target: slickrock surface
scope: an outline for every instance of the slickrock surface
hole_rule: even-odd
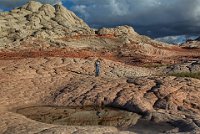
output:
[[[67,106],[91,106],[95,105],[99,106],[103,105],[107,105],[115,107],[124,108],[133,112],[142,113],[150,113],[152,114],[150,118],[161,122],[166,121],[176,122],[180,120],[187,122],[190,118],[193,121],[187,125],[198,130],[199,128],[195,121],[199,122],[199,108],[200,80],[188,78],[164,77],[141,77],[133,78],[138,75],[129,73],[128,79],[125,73],[119,76],[120,71],[125,71],[129,68],[125,66],[120,67],[118,64],[119,71],[111,71],[112,67],[118,65],[109,64],[109,61],[104,61],[103,64],[102,70],[104,70],[101,77],[94,78],[94,65],[92,60],[88,60],[57,58],[34,58],[35,59],[9,60],[1,60],[1,72],[0,70],[1,78],[0,83],[1,87],[0,94],[1,95],[0,102],[2,109],[8,109],[8,110],[31,105],[44,105]],[[57,127],[52,130],[47,129],[52,125],[41,125],[22,116],[11,112],[5,112],[1,110],[5,114],[2,114],[1,123],[2,128],[1,131],[11,131],[10,129],[5,127],[4,122],[10,127],[17,127],[11,130],[20,133],[32,132],[47,127],[46,131],[57,131],[55,132],[64,131],[72,132],[63,127]],[[24,122],[24,129],[21,130],[17,129],[19,122]],[[131,72],[142,70],[144,68],[132,67]],[[35,130],[35,128],[32,123],[40,127]],[[107,70],[110,74],[105,75]],[[158,114],[162,115],[158,119]],[[91,131],[89,127],[86,131]],[[11,117],[16,118],[14,121]],[[113,129],[107,129],[110,131]],[[75,128],[69,127],[70,129]]]
[[[200,71],[200,62],[197,58],[196,60],[189,61],[184,63],[184,62],[180,64],[176,64],[160,67],[158,67],[157,70],[159,70],[162,75],[162,73],[167,74],[182,73],[199,73]]]
[[[63,86],[62,83],[63,82],[67,84],[66,82],[74,78],[74,79],[83,78],[80,82],[87,81],[87,78],[97,79],[95,80],[99,81],[99,78],[93,78],[94,74],[94,67],[95,59],[85,60],[80,59],[64,58],[28,58],[30,59],[14,60],[1,60],[1,68],[0,72],[1,76],[1,86],[2,90],[1,91],[5,93],[10,92],[9,97],[4,96],[4,95],[0,98],[0,102],[3,106],[7,103],[9,103],[5,106],[15,106],[22,102],[24,103],[27,101],[34,101],[37,97],[40,97],[46,94],[46,90],[41,90],[41,86],[50,86],[52,83],[52,86],[58,85],[58,87],[52,87],[52,89],[49,89],[49,92]],[[143,76],[151,75],[152,70],[140,67],[133,67],[126,65],[123,66],[119,63],[113,63],[115,62],[104,60],[106,61],[102,61],[101,76],[106,79],[110,78],[114,79],[130,77]],[[16,97],[12,100],[9,100],[9,98],[16,94],[17,95],[20,91],[23,91],[19,94],[23,95],[19,98]],[[38,88],[36,89],[42,92],[35,94],[33,89]],[[30,91],[24,91],[28,88],[23,86],[32,86],[33,87],[29,87]],[[22,90],[16,90],[16,86]],[[24,96],[28,96],[27,100],[24,100],[26,97]],[[88,81],[88,86],[91,83]],[[19,87],[20,83],[22,87]],[[32,96],[34,98],[28,98]],[[86,78],[84,81],[84,76]],[[8,84],[11,86],[9,88]],[[22,100],[20,102],[20,99],[24,99]],[[17,100],[19,99],[19,102]]]
[[[1,121],[0,125],[1,127],[0,132],[5,134],[14,133],[24,134],[29,133],[62,133],[91,133],[118,132],[118,130],[114,128],[110,127],[70,127],[50,125],[38,123],[30,120],[21,115],[3,111],[8,108],[9,109],[20,107],[23,107],[27,105],[45,105],[50,103],[49,97],[51,97],[51,93],[55,92],[62,87],[65,87],[66,84],[74,78],[80,78],[83,76],[90,77],[96,79],[93,77],[94,71],[94,62],[90,60],[71,59],[59,58],[36,58],[34,59],[12,60],[1,60],[1,77],[0,81],[1,89],[0,93],[1,97],[0,104],[1,102]],[[126,75],[124,74],[120,74],[120,70],[127,69],[119,66],[119,73],[117,76],[117,70],[113,69],[116,63],[114,64],[108,64],[107,69],[105,65],[105,72],[101,76],[110,77],[114,77],[118,78],[118,75]],[[106,71],[113,70],[114,70],[111,76],[106,76]],[[135,69],[130,69],[130,73],[132,71],[134,76]],[[86,70],[84,72],[84,66]],[[87,81],[87,77],[85,80]]]
[[[137,34],[132,27],[126,26],[121,26],[114,28],[104,28],[95,30],[90,27],[73,13],[65,8],[61,5],[52,6],[48,4],[44,5],[38,2],[31,1],[25,5],[9,12],[1,12],[0,15],[0,133],[5,134],[59,134],[63,133],[82,134],[131,134],[134,132],[121,132],[113,127],[102,127],[98,126],[90,127],[66,126],[46,124],[31,120],[26,117],[15,112],[16,109],[31,106],[41,106],[45,105],[56,106],[105,106],[116,107],[143,115],[145,119],[157,122],[169,122],[177,128],[169,131],[167,133],[200,133],[200,79],[184,78],[169,76],[170,73],[184,72],[195,73],[200,71],[199,58],[200,60],[200,48],[193,49],[186,47],[173,46],[155,41],[147,37]],[[101,59],[100,77],[94,77],[95,72],[94,64],[97,59]]]

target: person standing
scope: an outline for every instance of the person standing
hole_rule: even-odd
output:
[[[96,60],[95,65],[95,77],[98,77],[100,74],[100,60]]]

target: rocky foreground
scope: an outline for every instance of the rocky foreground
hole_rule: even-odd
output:
[[[82,134],[106,134],[111,133],[130,134],[135,132],[123,132],[114,127],[89,126],[85,127],[77,126],[53,125],[47,124],[32,120],[16,112],[17,109],[32,106],[70,106],[77,107],[94,106],[99,107],[104,106],[115,107],[139,114],[145,119],[160,123],[167,122],[173,125],[176,128],[165,133],[200,133],[200,79],[172,76],[170,74],[181,73],[199,73],[200,69],[199,56],[200,58],[200,48],[194,48],[193,49],[169,45],[154,41],[147,37],[137,34],[134,29],[128,26],[122,26],[115,28],[104,28],[97,30],[91,28],[73,13],[60,5],[53,6],[49,5],[43,5],[37,2],[29,2],[28,4],[8,12],[0,13],[0,100],[0,133],[9,134],[48,134],[52,133],[57,134],[65,133]],[[99,78],[94,76],[95,69],[94,64],[97,59],[101,59],[101,74]]]
[[[88,60],[67,58],[29,58],[31,59],[13,60],[1,60],[1,78],[0,82],[1,86],[1,96],[0,100],[1,106],[1,132],[8,133],[39,133],[62,132],[71,133],[84,130],[88,133],[95,132],[93,133],[113,132],[117,132],[117,130],[113,128],[103,128],[89,127],[84,128],[80,127],[72,127],[49,125],[30,120],[21,115],[12,112],[13,110],[21,107],[46,105],[59,106],[103,106],[101,105],[121,108],[144,115],[150,120],[158,122],[170,122],[177,126],[176,132],[192,132],[190,131],[199,132],[199,126],[200,114],[199,108],[200,80],[189,78],[181,78],[166,76],[161,77],[151,76],[151,70],[139,67],[131,67],[127,65],[120,65],[120,63],[114,63],[111,61],[103,61],[102,73],[101,77],[94,77],[94,69],[93,64],[95,59]],[[145,72],[145,75],[144,75],[138,71]]]

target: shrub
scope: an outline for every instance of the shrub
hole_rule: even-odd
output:
[[[174,73],[170,74],[170,75],[178,77],[188,77],[193,78],[200,79],[200,72],[194,72],[196,73],[188,72],[183,72],[179,73]]]

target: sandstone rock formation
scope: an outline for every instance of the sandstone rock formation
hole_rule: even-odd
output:
[[[185,63],[172,65],[167,67],[163,70],[162,71],[168,74],[173,73],[196,73],[200,72],[200,63],[198,60],[196,61],[187,62]]]
[[[198,39],[193,40],[189,40],[185,43],[180,46],[188,49],[199,49],[200,47],[200,37],[196,38]]]
[[[134,74],[128,76],[124,75],[118,76],[115,71],[109,71],[109,68],[114,68],[111,66],[118,66],[118,69],[123,72],[128,69],[124,67],[120,68],[120,65],[108,64],[112,61],[105,61],[102,70],[108,70],[109,74],[102,72],[101,78],[94,78],[94,66],[92,60],[87,60],[64,58],[36,58],[34,59],[10,60],[1,60],[1,72],[0,70],[1,78],[0,82],[1,84],[1,96],[0,101],[2,114],[1,121],[3,123],[10,124],[9,127],[17,127],[19,122],[26,122],[22,126],[27,128],[21,130],[17,129],[12,129],[12,132],[16,132],[23,133],[44,130],[40,133],[49,132],[68,132],[77,131],[81,128],[66,127],[53,127],[54,129],[49,129],[50,126],[44,125],[40,125],[40,127],[36,129],[33,124],[33,123],[37,126],[41,123],[34,122],[12,112],[5,112],[5,108],[11,110],[26,106],[33,105],[71,106],[88,106],[95,105],[97,106],[106,105],[114,107],[124,108],[131,111],[145,114],[146,112],[152,114],[149,118],[158,122],[167,121],[173,123],[179,127],[176,122],[180,121],[188,123],[187,128],[191,127],[194,128],[186,131],[195,131],[199,130],[198,122],[199,120],[199,98],[200,80],[188,78],[164,77],[139,77],[135,78],[136,75]],[[8,127],[7,130],[5,125],[1,124],[2,127],[1,132],[11,131]],[[100,128],[94,132],[100,131],[103,133],[105,131],[115,131],[112,129],[106,129],[102,128],[102,132]],[[141,70],[143,68],[132,68],[133,71]],[[91,128],[86,128],[87,133],[91,132]],[[31,126],[26,125],[27,121],[28,121]],[[15,120],[11,120],[11,117],[16,118]],[[183,133],[183,128],[179,128]],[[49,128],[44,131],[45,127]]]
[[[197,39],[196,41],[190,41],[186,43],[181,45],[181,47],[183,47],[189,49],[199,49],[200,47],[200,43]]]
[[[61,5],[52,6],[48,4],[43,5],[38,2],[32,1],[21,7],[15,9],[9,12],[4,12],[0,13],[0,50],[3,51],[7,50],[8,51],[31,51],[59,49],[72,48],[79,49],[85,49],[93,51],[110,52],[119,57],[129,58],[132,59],[137,59],[136,55],[139,57],[145,57],[143,58],[149,57],[150,62],[158,62],[161,60],[158,58],[165,58],[168,60],[174,61],[175,59],[173,57],[182,56],[199,56],[198,50],[192,51],[188,51],[183,48],[165,44],[152,40],[146,36],[142,36],[135,32],[133,28],[128,26],[121,26],[114,28],[104,28],[96,30],[89,27],[83,20],[79,18],[72,12],[68,10]]]
[[[115,107],[142,115],[145,119],[160,123],[161,122],[169,122],[177,128],[167,132],[174,133],[178,132],[189,133],[200,133],[200,79],[169,76],[172,73],[186,72],[190,73],[199,72],[200,68],[199,60],[200,58],[200,49],[196,47],[194,49],[190,49],[183,47],[168,45],[153,40],[149,38],[138,34],[129,26],[121,26],[114,28],[104,28],[95,30],[90,27],[73,13],[61,5],[52,6],[47,4],[44,5],[38,2],[31,1],[25,5],[8,12],[1,12],[0,15],[0,115],[0,133],[9,134],[13,133],[18,134],[47,134],[51,133],[58,134],[62,133],[89,134],[119,134],[130,134],[135,132],[123,132],[113,127],[109,127],[95,126],[91,127],[51,125],[31,120],[15,111],[24,107],[35,106],[71,106],[75,107],[79,106],[83,107],[88,106],[104,106]],[[94,64],[97,59],[101,60],[101,70],[100,77],[94,77],[95,68]]]
[[[48,4],[43,5],[38,2],[32,1],[21,7],[15,9],[9,12],[3,13],[0,14],[0,38],[1,46],[3,46],[9,43],[22,40],[27,38],[31,36],[41,38],[59,38],[68,35],[93,34],[93,30],[92,30],[88,27],[86,23],[85,23],[72,12],[68,10],[64,7],[61,5],[55,5],[54,7]]]

